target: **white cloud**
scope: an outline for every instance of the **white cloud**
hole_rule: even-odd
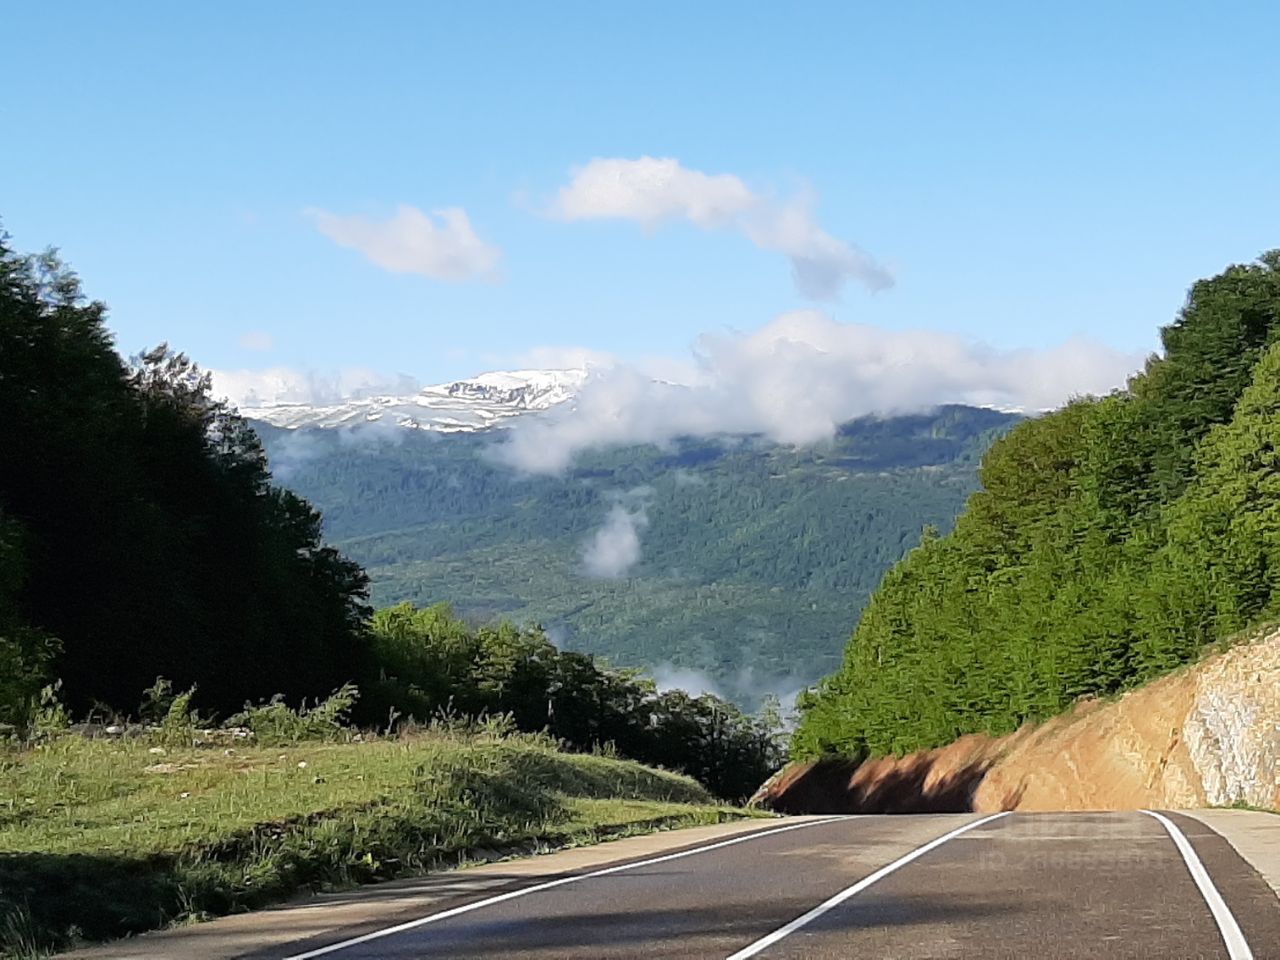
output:
[[[598,158],[572,172],[571,182],[560,190],[552,207],[553,214],[568,220],[601,219],[627,219],[653,228],[667,221],[685,219],[706,230],[737,230],[762,249],[778,252],[789,258],[796,287],[807,297],[825,299],[836,297],[847,280],[856,279],[874,291],[893,285],[891,274],[860,249],[831,235],[817,224],[805,197],[781,204],[753,192],[740,178],[729,174],[711,175],[684,167],[675,159],[643,156],[637,159]]]
[[[483,241],[476,233],[465,210],[457,207],[438,209],[430,215],[412,206],[400,205],[392,219],[378,222],[361,216],[339,216],[323,210],[311,209],[306,212],[321,233],[341,246],[357,250],[373,263],[392,273],[412,273],[440,280],[460,281],[493,275],[502,252],[496,247]]]
[[[676,159],[644,157],[633,160],[620,158],[598,158],[573,171],[573,180],[559,191],[555,207],[557,215],[569,220],[611,218],[634,220],[648,226],[655,226],[665,220],[687,219],[708,230],[730,226],[736,218],[756,206],[759,200],[738,177],[726,174],[711,175],[682,167]]]
[[[793,675],[761,675],[750,665],[739,668],[735,673],[717,681],[703,670],[676,666],[666,661],[653,667],[651,673],[658,691],[681,690],[695,697],[707,694],[736,703],[747,710],[758,710],[767,696],[777,696],[784,728],[791,729],[796,721],[795,700],[805,688]]]
[[[546,361],[546,367],[587,365],[590,373],[576,400],[540,416],[514,419],[492,455],[525,472],[552,474],[564,471],[582,450],[609,445],[668,442],[677,437],[758,434],[781,443],[803,445],[828,441],[839,424],[861,415],[917,412],[948,402],[1038,411],[1055,408],[1077,394],[1102,394],[1122,385],[1145,358],[1077,337],[1046,349],[1000,350],[954,334],[920,330],[893,331],[860,324],[843,324],[818,311],[784,314],[754,331],[703,334],[688,358],[647,358],[632,363],[594,351],[560,347],[523,358]],[[246,409],[277,402],[323,405],[360,397],[415,394],[421,387],[414,378],[357,368],[322,373],[276,367],[259,370],[212,370],[215,393]],[[643,513],[630,501],[623,505],[623,515],[632,517],[629,534],[618,518],[607,524],[589,569],[624,571],[630,535],[638,552]]]
[[[301,468],[335,450],[329,439],[336,436],[337,446],[342,449],[382,447],[386,445],[397,446],[402,443],[406,434],[405,430],[388,421],[371,421],[358,423],[323,433],[315,430],[287,431],[275,436],[269,448],[271,472],[275,481],[284,483],[291,481]]]
[[[271,335],[263,331],[250,331],[243,334],[239,339],[239,345],[244,349],[257,352],[270,352],[274,346],[274,341]]]
[[[1077,394],[1110,392],[1141,366],[1143,356],[1120,352],[1084,339],[1072,339],[1049,349],[998,350],[956,335],[929,331],[893,331],[860,324],[842,324],[819,312],[787,313],[753,332],[706,334],[695,344],[693,374],[683,382],[660,381],[626,364],[593,370],[572,408],[549,416],[515,421],[507,441],[498,449],[498,457],[528,472],[556,473],[565,469],[580,450],[604,445],[647,442],[664,443],[682,435],[707,436],[725,433],[758,433],[781,443],[804,445],[831,439],[838,424],[862,415],[920,411],[948,402],[1038,411],[1057,407]]]
[[[274,367],[257,370],[211,370],[214,394],[229,400],[238,407],[255,407],[270,403],[336,404],[348,399],[382,395],[405,395],[416,393],[420,388],[418,381],[408,375],[385,375],[362,367],[329,372],[303,371],[285,367]]]
[[[584,567],[588,575],[596,578],[615,579],[626,575],[641,559],[640,532],[648,523],[644,501],[636,502],[633,498],[631,503],[619,502],[612,506],[603,524],[584,545],[583,556]]]
[[[270,467],[274,481],[283,483],[291,480],[300,468],[323,455],[327,448],[322,438],[315,433],[306,433],[290,432],[282,436],[270,451]]]
[[[681,690],[694,697],[710,694],[726,700],[725,693],[708,674],[700,670],[678,667],[669,663],[661,663],[652,668],[652,675],[657,689],[661,692],[672,690]]]

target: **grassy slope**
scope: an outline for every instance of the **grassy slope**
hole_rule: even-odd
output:
[[[155,754],[145,742],[90,741],[68,736],[28,752],[0,754],[0,955],[29,956],[31,942],[60,946],[77,935],[94,940],[159,927],[177,921],[235,911],[282,899],[302,888],[363,883],[463,860],[472,851],[569,844],[662,826],[715,822],[743,815],[742,811],[717,805],[692,779],[607,757],[565,754],[541,738],[467,736],[432,733],[410,739],[354,744],[307,744],[282,748],[188,749]]]

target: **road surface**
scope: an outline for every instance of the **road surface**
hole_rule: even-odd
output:
[[[216,940],[217,922],[206,926],[204,939],[168,942],[173,957],[235,956],[263,960],[407,960],[413,958],[520,958],[524,960],[586,960],[590,958],[802,958],[888,957],[906,960],[963,957],[1072,958],[1280,958],[1280,899],[1265,879],[1218,833],[1189,815],[1136,812],[1101,813],[899,816],[771,821],[721,834],[704,832],[696,844],[680,846],[675,834],[659,852],[560,874],[532,874],[490,865],[487,884],[397,910],[394,896],[361,891],[331,900],[327,909],[343,909],[343,926],[280,942],[291,911],[266,911],[248,920],[277,932],[270,946],[247,946],[253,939]],[[138,939],[136,954],[118,944],[115,957],[159,957],[167,935]],[[1259,814],[1253,830],[1280,832],[1280,819]],[[364,916],[351,907],[373,895],[379,908]]]

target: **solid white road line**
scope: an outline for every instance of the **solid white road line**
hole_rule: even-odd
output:
[[[789,923],[731,955],[727,960],[745,960],[758,954],[767,948],[800,929],[827,912],[905,865],[961,834],[1007,815],[1003,811],[966,824],[939,837],[899,858],[838,893]]]
[[[1253,960],[1253,955],[1235,919],[1186,836],[1170,819],[1155,811],[1143,810],[1143,812],[1160,822],[1175,844],[1218,926],[1230,960]]]
[[[433,914],[289,957],[284,960],[307,960],[336,952],[381,938],[410,930],[496,904],[560,886],[692,856],[773,835],[847,819],[843,816],[834,816],[751,833],[699,847],[577,875],[573,875],[515,890]]]

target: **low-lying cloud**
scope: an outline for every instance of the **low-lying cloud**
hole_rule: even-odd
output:
[[[716,682],[704,671],[676,666],[670,663],[661,663],[652,668],[652,677],[659,692],[674,690],[681,690],[695,697],[709,694],[722,699],[729,699]]]
[[[406,430],[392,422],[379,420],[360,422],[330,430],[289,430],[273,436],[268,445],[269,463],[274,480],[284,483],[290,482],[302,468],[334,452],[334,444],[329,441],[334,438],[338,449],[349,450],[354,448],[365,449],[401,445],[406,435]]]
[[[296,403],[316,405],[336,404],[351,400],[383,395],[404,396],[416,393],[422,387],[416,378],[403,374],[386,375],[362,367],[328,372],[302,371],[286,367],[273,367],[259,370],[210,370],[214,393],[241,408],[252,408],[274,403]]]
[[[384,221],[376,221],[359,215],[343,216],[313,208],[306,212],[319,231],[338,245],[359,251],[371,262],[389,272],[415,274],[445,281],[462,281],[490,276],[495,272],[501,255],[500,249],[484,241],[477,235],[465,210],[455,207],[438,209],[429,214],[410,205],[400,205],[394,216]]]
[[[560,473],[580,451],[595,447],[632,443],[666,443],[681,435],[758,434],[783,444],[808,445],[831,439],[840,423],[862,415],[919,412],[948,402],[1036,411],[1055,408],[1076,395],[1105,393],[1122,385],[1144,358],[1077,337],[1047,349],[999,350],[959,336],[931,331],[895,331],[859,324],[843,324],[817,311],[788,313],[752,332],[706,334],[697,341],[690,373],[683,382],[662,381],[626,363],[594,368],[572,407],[549,416],[517,420],[497,456],[518,468],[532,473]]]
[[[709,174],[682,166],[677,159],[644,156],[637,158],[597,158],[572,171],[571,181],[560,189],[550,212],[564,220],[625,219],[653,229],[665,222],[683,219],[705,230],[732,230],[745,236],[759,248],[784,254],[791,263],[793,279],[800,294],[813,299],[834,299],[848,280],[857,280],[873,291],[891,286],[894,280],[888,271],[863,250],[826,232],[815,220],[808,197],[779,202],[751,190],[739,177],[729,174]]]
[[[736,703],[748,711],[758,711],[768,697],[776,697],[784,728],[793,728],[796,717],[796,700],[806,688],[794,675],[762,675],[750,666],[741,667],[731,675],[718,681],[705,671],[664,662],[651,667],[651,673],[658,691],[681,690],[695,697],[707,694]]]
[[[641,559],[640,533],[648,524],[646,505],[642,495],[629,497],[613,504],[603,523],[584,545],[582,557],[585,571],[589,577],[604,579],[618,579],[628,574]]]

